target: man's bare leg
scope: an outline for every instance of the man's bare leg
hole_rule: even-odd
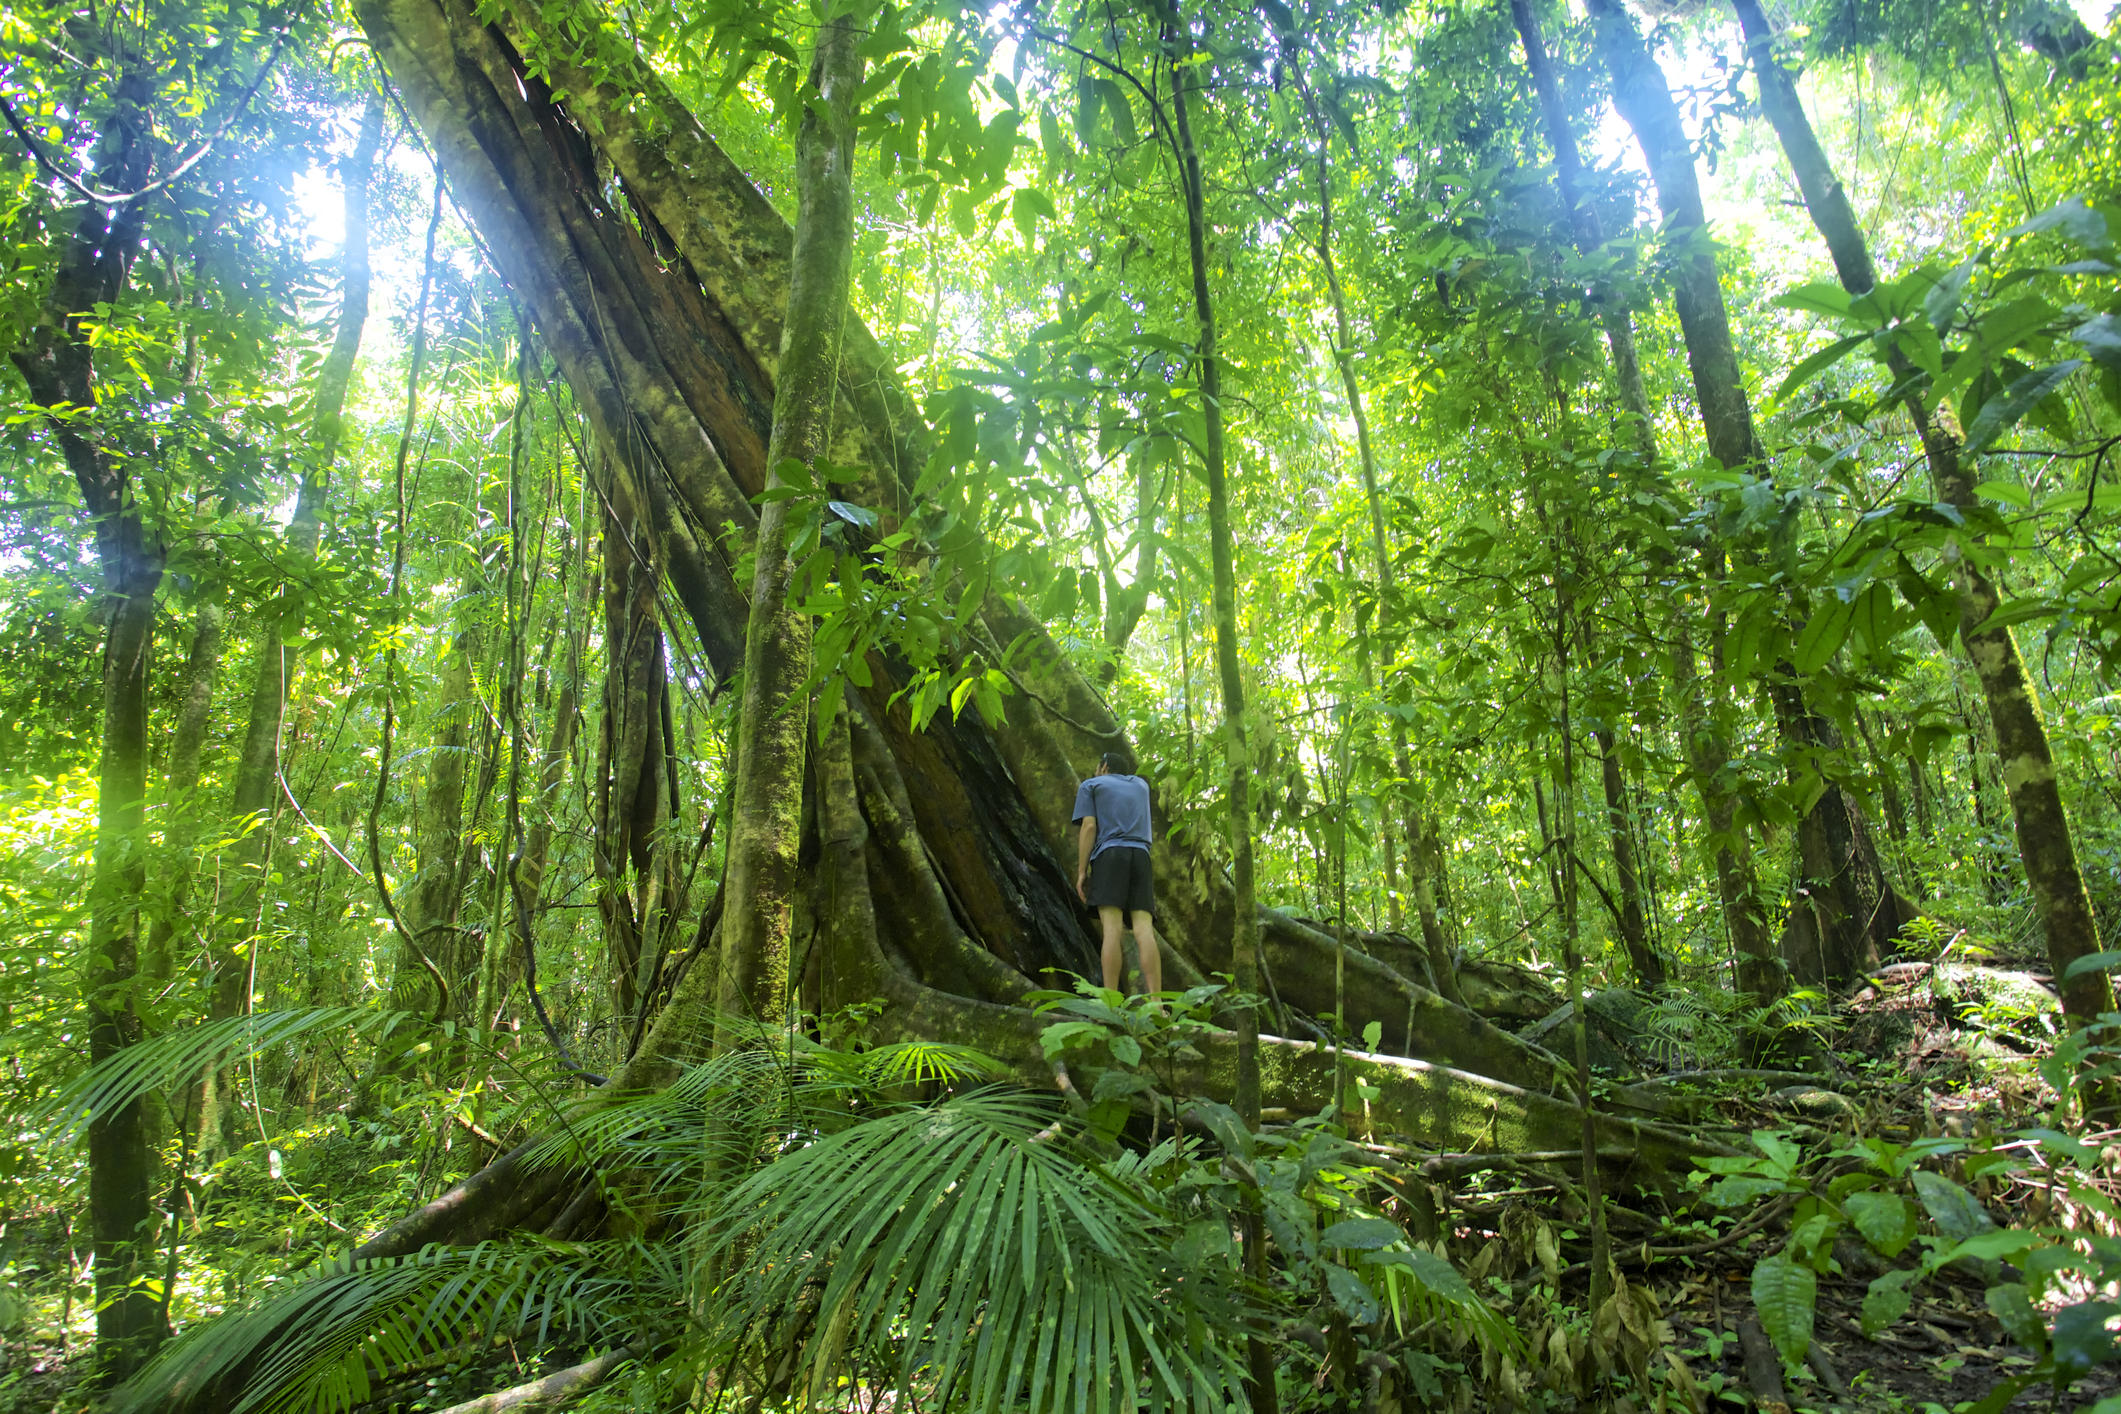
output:
[[[1115,991],[1121,990],[1121,981],[1124,962],[1122,947],[1122,909],[1111,906],[1100,906],[1098,911],[1103,933],[1101,957],[1104,988]]]
[[[1153,997],[1162,990],[1160,954],[1153,927],[1153,916],[1146,911],[1134,910],[1132,914],[1132,929],[1137,945],[1138,957],[1146,994]],[[1112,936],[1108,927],[1108,939]]]

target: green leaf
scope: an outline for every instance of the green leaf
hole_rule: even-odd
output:
[[[1956,316],[1966,287],[1977,265],[1975,260],[1970,259],[1957,266],[1926,292],[1923,303],[1924,313],[1931,327],[1941,334]]]
[[[2065,969],[2062,980],[2068,982],[2091,972],[2111,971],[2121,966],[2121,950],[2106,950],[2079,957],[2071,961]]]
[[[1131,147],[1139,140],[1131,103],[1125,91],[1115,80],[1100,78],[1095,80],[1103,107],[1113,126],[1116,140],[1122,147]]]
[[[1845,337],[1807,357],[1799,363],[1776,389],[1772,400],[1778,404],[1786,404],[1792,396],[1824,371],[1870,340],[1868,332]]]
[[[1993,481],[1985,481],[1974,487],[1976,495],[1988,499],[2002,502],[2022,510],[2031,508],[2031,495],[2023,486],[2016,483]]]
[[[2089,1301],[2065,1308],[2056,1315],[2051,1338],[2055,1381],[2059,1388],[2084,1376],[2097,1366],[2113,1359],[2117,1350],[2115,1334],[2107,1329],[2107,1323],[2121,1308],[2108,1301]]]
[[[1763,1326],[1787,1364],[1802,1362],[1811,1342],[1817,1292],[1817,1276],[1808,1268],[1795,1263],[1788,1255],[1779,1252],[1757,1263],[1752,1274],[1751,1293]]]
[[[1866,1337],[1872,1337],[1897,1321],[1905,1314],[1912,1302],[1911,1285],[1920,1279],[1922,1273],[1914,1269],[1901,1269],[1887,1272],[1872,1281],[1862,1302],[1861,1327]]]
[[[2044,1354],[2047,1346],[2047,1331],[2044,1313],[2033,1306],[2028,1292],[2023,1283],[2007,1283],[1990,1287],[1985,1294],[1985,1303],[2012,1339],[2038,1354]]]
[[[1804,311],[1840,318],[1849,313],[1851,298],[1839,284],[1829,281],[1806,283],[1771,301],[1776,307]]]
[[[2085,348],[2093,360],[2110,369],[2121,369],[2121,320],[2110,314],[2102,314],[2071,330],[2068,337]]]
[[[1961,1186],[1939,1174],[1926,1170],[1917,1170],[1911,1177],[1918,1196],[1941,1234],[1953,1243],[1962,1243],[1980,1233],[1994,1229],[1995,1223],[1978,1201]]]
[[[2104,249],[2111,241],[2106,218],[2099,209],[2087,203],[2082,196],[2073,196],[2010,230],[2005,235],[2014,236],[2058,230],[2070,240],[2093,249]]]
[[[1898,1195],[1875,1192],[1860,1192],[1849,1195],[1843,1202],[1844,1210],[1857,1230],[1873,1248],[1888,1258],[1896,1256],[1908,1246],[1917,1233],[1918,1223],[1913,1205]]]
[[[1363,1251],[1375,1251],[1401,1240],[1404,1235],[1397,1225],[1385,1219],[1372,1217],[1358,1217],[1335,1222],[1325,1230],[1320,1239],[1321,1245]]]
[[[1799,634],[1791,652],[1792,665],[1799,674],[1810,675],[1825,667],[1847,638],[1853,625],[1856,605],[1833,595],[1810,617]]]
[[[1086,148],[1094,143],[1100,127],[1102,93],[1094,76],[1086,73],[1079,77],[1077,85],[1077,104],[1074,122],[1077,138]]]
[[[2000,395],[1985,401],[1969,430],[1964,449],[1970,454],[1985,450],[1996,438],[2019,422],[2038,404],[2057,390],[2068,377],[2084,365],[2084,360],[2071,359],[2030,372],[2013,381]]]
[[[1382,1317],[1382,1308],[1370,1286],[1357,1274],[1335,1263],[1325,1262],[1323,1266],[1329,1291],[1335,1302],[1352,1323],[1359,1326],[1373,1325]]]

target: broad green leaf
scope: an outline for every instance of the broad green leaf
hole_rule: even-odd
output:
[[[1791,651],[1791,664],[1799,674],[1810,675],[1825,667],[1849,635],[1855,619],[1855,603],[1842,601],[1838,595],[1829,595],[1806,622]]]
[[[1329,1292],[1342,1311],[1356,1326],[1374,1325],[1382,1317],[1382,1308],[1370,1286],[1357,1274],[1337,1264],[1322,1262]]]
[[[1801,361],[1775,390],[1772,400],[1778,404],[1786,404],[1792,396],[1820,374],[1869,341],[1871,336],[1865,333],[1845,337],[1812,354]]]
[[[2057,1386],[2063,1386],[2084,1376],[2097,1366],[2114,1359],[2117,1351],[2116,1337],[2106,1324],[2121,1308],[2109,1301],[2088,1301],[2064,1308],[2056,1315],[2050,1339]]]
[[[1986,480],[1975,487],[1975,495],[2002,502],[2020,509],[2030,509],[2031,495],[2021,484]]]
[[[1918,1231],[1917,1217],[1912,1204],[1898,1195],[1878,1192],[1860,1192],[1849,1195],[1843,1202],[1844,1210],[1857,1230],[1873,1248],[1888,1258],[1896,1256],[1909,1245]]]
[[[2038,1353],[2044,1353],[2047,1345],[2047,1327],[2044,1313],[2033,1306],[2024,1284],[2012,1282],[1990,1287],[1985,1294],[1985,1303],[2009,1335],[2020,1344]]]
[[[2065,969],[2063,976],[2065,983],[2091,972],[2111,971],[2121,966],[2121,950],[2106,950],[2079,957],[2071,961]]]
[[[1828,280],[1803,284],[1772,301],[1778,307],[1840,317],[1849,313],[1852,297],[1838,284]]]
[[[2084,360],[2072,359],[2032,371],[2013,381],[2002,393],[1983,404],[1967,434],[1965,449],[1970,454],[1986,450],[1997,437],[2017,424],[2040,402],[2058,390],[2071,374],[2084,366]]]
[[[1861,1326],[1865,1336],[1874,1336],[1900,1319],[1912,1303],[1911,1286],[1920,1279],[1921,1273],[1915,1269],[1900,1269],[1885,1273],[1871,1282],[1862,1303]]]
[[[2093,360],[2110,369],[2121,369],[2121,319],[2111,314],[2101,314],[2072,330],[2068,337],[2085,348]]]
[[[1995,1227],[1994,1221],[1976,1199],[1961,1186],[1939,1174],[1926,1170],[1917,1170],[1912,1176],[1912,1182],[1922,1203],[1941,1234],[1951,1242],[1960,1243]]]
[[[1338,1221],[1326,1228],[1320,1238],[1321,1246],[1373,1252],[1401,1240],[1404,1234],[1396,1224],[1382,1218],[1360,1217]]]
[[[1763,1326],[1786,1363],[1795,1364],[1803,1360],[1811,1342],[1817,1294],[1816,1274],[1781,1252],[1761,1260],[1754,1267],[1751,1284],[1753,1300]]]

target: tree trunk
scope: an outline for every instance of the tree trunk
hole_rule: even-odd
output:
[[[580,563],[563,572],[565,659],[545,741],[538,758],[536,793],[529,820],[514,832],[518,845],[503,881],[507,914],[499,925],[518,950],[535,950],[535,923],[543,910],[543,888],[568,763],[571,757],[582,711],[582,660],[587,627],[601,586],[589,548],[594,545],[584,527]],[[490,1026],[500,1012],[512,964],[509,959],[514,949],[489,949],[487,975],[482,978],[479,1025]],[[564,585],[567,573],[577,576],[578,587]]]
[[[1633,835],[1633,815],[1628,802],[1615,731],[1603,727],[1593,733],[1599,749],[1601,773],[1611,851],[1614,856],[1619,907],[1617,926],[1639,985],[1652,991],[1663,986],[1666,980],[1663,960],[1651,944]]]
[[[1721,691],[1710,699],[1702,695],[1694,655],[1694,630],[1686,604],[1675,608],[1674,682],[1681,721],[1681,736],[1712,837],[1719,896],[1739,961],[1740,986],[1768,1001],[1782,989],[1770,961],[1772,954],[1756,886],[1749,840],[1735,830],[1735,802],[1721,774],[1729,756],[1712,718]],[[1596,257],[1606,244],[1601,220],[1583,192],[1583,166],[1559,86],[1529,0],[1511,0],[1511,7],[1557,165],[1557,182],[1580,252]],[[1608,337],[1619,400],[1631,419],[1638,449],[1652,468],[1660,455],[1629,312],[1607,288],[1592,291]],[[1620,794],[1617,754],[1601,739],[1609,817]],[[1654,985],[1642,962],[1654,958],[1656,976],[1663,977],[1663,963],[1648,946],[1645,927],[1642,952],[1635,969],[1646,985]],[[1620,824],[1616,821],[1614,849],[1625,895],[1633,861],[1620,861]],[[1623,918],[1624,941],[1633,927]]]
[[[295,625],[283,600],[266,602],[244,738],[231,786],[230,815],[241,836],[228,853],[225,866],[230,879],[214,951],[209,1019],[230,1017],[245,1009],[249,987],[250,960],[265,866],[266,818],[273,813],[279,794],[282,731],[295,660],[285,647],[284,634]],[[342,302],[333,343],[318,371],[308,450],[284,544],[290,578],[298,582],[314,562],[328,492],[329,476],[342,435],[344,405],[367,319],[371,283],[368,210],[369,186],[383,131],[382,98],[373,95],[365,107],[355,147],[340,167],[345,227],[341,257]]]
[[[719,995],[723,1014],[779,1023],[791,1008],[791,931],[796,899],[809,715],[801,696],[812,665],[811,621],[794,597],[796,565],[790,556],[792,500],[772,498],[760,509],[737,741]],[[835,17],[818,31],[809,78],[820,100],[805,109],[797,141],[797,216],[792,247],[767,462],[767,489],[781,485],[780,468],[791,460],[817,472],[829,450],[849,297],[854,231],[852,172],[855,117],[863,65],[852,24]]]
[[[2070,964],[2101,951],[2097,927],[2075,854],[2073,839],[2043,721],[2012,631],[1989,623],[2002,603],[1999,589],[1972,557],[1957,556],[1956,582],[1960,598],[1960,633],[1987,701],[2020,850],[2068,1020],[2079,1028],[2116,1009],[2108,971],[2097,967],[2070,978]],[[1844,289],[1858,296],[1876,287],[1876,269],[1845,193],[1805,116],[1792,77],[1773,56],[1773,32],[1756,0],[1734,0],[1761,87],[1762,105],[1777,133],[1815,225],[1823,236]],[[1945,408],[1929,409],[1919,388],[1906,396],[1938,497],[1963,511],[1975,508],[1975,479]],[[2108,1112],[2121,1103],[2112,1085],[2102,1085],[2088,1098],[2094,1111]],[[1888,345],[1888,364],[1897,380],[1908,379],[1912,368],[1898,349]]]
[[[618,1016],[630,1020],[649,988],[676,901],[677,869],[669,831],[679,807],[668,762],[673,748],[665,733],[669,686],[666,647],[657,600],[662,568],[661,545],[640,492],[610,459],[600,459],[599,494],[604,506],[603,552],[605,680],[603,717],[597,757],[593,853],[613,1001]]]
[[[1879,865],[1873,840],[1859,804],[1834,778],[1830,758],[1840,753],[1842,741],[1834,726],[1807,706],[1794,684],[1785,680],[1769,686],[1785,741],[1798,743],[1811,762],[1791,761],[1793,780],[1812,772],[1824,780],[1825,795],[1841,798],[1833,807],[1808,809],[1798,825],[1797,897],[1781,944],[1783,959],[1796,979],[1829,987],[1846,987],[1876,969],[1894,950],[1900,929],[1920,912],[1897,892]]]
[[[1718,277],[1691,146],[1664,75],[1648,51],[1638,27],[1617,0],[1588,0],[1598,46],[1612,75],[1614,102],[1635,134],[1651,172],[1672,247],[1674,295],[1705,436],[1712,455],[1733,471],[1766,474],[1766,455],[1755,428]],[[1804,827],[1821,840],[1853,850],[1857,874],[1884,881],[1869,834],[1847,793],[1831,788],[1811,805]],[[1878,914],[1840,912],[1844,892],[1811,877],[1810,905],[1826,922],[1831,937],[1846,940],[1867,936]],[[1813,718],[1794,682],[1788,684],[1796,714],[1777,712],[1786,749],[1802,752],[1807,746],[1796,724]]]
[[[155,610],[165,555],[134,495],[126,454],[106,441],[104,427],[59,414],[61,408],[94,408],[99,386],[84,319],[123,296],[145,217],[139,203],[85,206],[59,253],[57,270],[39,322],[11,355],[34,404],[48,410],[48,431],[74,476],[94,525],[104,601],[103,715],[98,766],[98,817],[91,878],[84,982],[90,1063],[102,1063],[141,1037],[138,988],[140,900],[145,888],[148,693]],[[88,1127],[89,1187],[96,1297],[96,1361],[107,1378],[122,1379],[150,1354],[164,1333],[160,1305],[141,1283],[154,1247],[150,1192],[156,1164],[147,1140],[146,1102],[95,1116]],[[147,180],[155,149],[148,109],[156,75],[137,65],[122,74],[94,164],[94,186],[105,191],[133,191]]]
[[[195,796],[201,771],[204,743],[225,640],[226,608],[219,594],[200,602],[182,682],[162,791],[169,822],[165,825],[166,853],[173,877],[150,925],[148,945],[141,961],[141,971],[158,994],[174,973],[174,942],[187,912],[196,861],[191,855],[199,813]]]
[[[623,57],[592,74],[554,34],[563,18],[508,8],[482,23],[462,0],[362,0],[361,21],[511,285],[519,292],[612,463],[646,489],[670,578],[718,673],[735,669],[748,611],[728,574],[757,521],[747,498],[763,490],[790,259],[788,227],[651,72]],[[889,1033],[943,1037],[977,1031],[1042,1073],[1034,1017],[1013,1003],[1053,971],[1092,972],[1090,920],[1071,888],[1067,806],[1086,763],[1124,739],[1095,690],[1018,604],[990,595],[970,632],[990,645],[1021,642],[1013,671],[1021,689],[1004,723],[985,723],[974,710],[913,733],[886,665],[876,663],[877,686],[848,696],[852,786],[833,781],[812,752],[821,859],[850,875],[857,836],[877,931]],[[1214,858],[1169,835],[1159,846],[1159,928],[1173,957],[1199,970],[1238,970],[1255,983],[1264,948],[1285,1003],[1318,1014],[1333,1009],[1334,939],[1251,906],[1248,875],[1231,884]],[[889,360],[856,319],[844,327],[830,461],[867,470],[845,498],[888,509],[914,497],[931,442]],[[1348,955],[1350,1025],[1377,1020],[1410,1050],[1548,1094],[1558,1088],[1555,1058],[1448,1004],[1366,950],[1386,944]],[[655,1085],[711,1038],[718,982],[712,965],[685,970],[614,1089]],[[1473,1113],[1448,1106],[1379,1119],[1427,1134]],[[838,927],[864,905],[812,892],[818,926]],[[1276,1074],[1302,1093],[1297,1049],[1275,1041]],[[1492,1095],[1481,1080],[1438,1069],[1425,1084]],[[832,807],[834,790],[854,791],[862,826]],[[597,160],[610,162],[619,184],[595,176]],[[621,214],[602,204],[616,190],[630,206]],[[548,81],[568,94],[564,108],[551,100]],[[1235,622],[1219,644],[1235,656]],[[1249,831],[1231,842],[1249,854]]]
[[[463,823],[466,765],[471,752],[470,735],[480,711],[474,681],[481,637],[468,623],[452,634],[433,691],[432,736],[423,758],[425,772],[417,790],[415,811],[417,871],[409,887],[400,892],[399,911],[409,937],[401,938],[393,973],[390,1004],[394,1009],[427,1011],[440,999],[427,996],[435,984],[421,953],[441,970],[455,1000],[462,971],[457,922],[461,898],[458,888],[459,857],[465,846]],[[469,602],[459,606],[467,617],[477,611]]]
[[[1371,551],[1379,603],[1373,622],[1381,624],[1397,598],[1394,568],[1387,546],[1379,477],[1366,408],[1355,366],[1354,331],[1333,253],[1333,215],[1329,160],[1331,137],[1309,85],[1299,79],[1318,150],[1316,165],[1320,212],[1317,247],[1336,321],[1335,363],[1354,425],[1370,530]],[[1428,846],[1436,831],[1427,809],[1418,807],[1406,830],[1408,871],[1431,986],[1454,1004],[1463,1001],[1440,919]],[[1413,787],[1412,764],[1404,721],[1395,716],[1390,724],[1394,778],[1404,789]],[[1388,840],[1385,858],[1388,890],[1396,892],[1395,866]]]

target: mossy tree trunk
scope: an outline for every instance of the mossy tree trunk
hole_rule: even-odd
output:
[[[722,1013],[778,1022],[792,1012],[791,969],[810,711],[802,696],[813,665],[810,619],[795,598],[797,565],[791,555],[794,501],[767,499],[759,515],[736,752],[719,992]],[[851,181],[855,112],[863,67],[853,20],[840,14],[819,28],[808,80],[816,101],[806,104],[797,141],[797,216],[793,238],[767,457],[766,488],[779,488],[784,463],[819,472],[831,446],[852,267],[854,203]]]
[[[1635,21],[1617,0],[1588,0],[1597,45],[1611,77],[1614,103],[1634,133],[1649,168],[1668,232],[1674,299],[1703,430],[1711,454],[1730,470],[1765,476],[1769,460],[1757,434],[1718,275],[1692,150],[1666,78],[1651,54]],[[1892,893],[1856,804],[1846,791],[1829,787],[1810,805],[1803,828],[1813,836],[1812,856],[1826,869],[1837,847],[1848,852],[1849,860],[1826,877],[1801,875],[1810,912],[1836,953],[1865,954],[1879,910],[1863,908],[1860,896]],[[1805,727],[1817,717],[1804,703],[1802,687],[1786,663],[1775,665],[1777,718],[1785,753],[1797,768],[1818,752]],[[1781,993],[1780,963],[1772,946],[1760,953],[1760,941],[1772,933],[1763,917],[1760,930],[1734,922],[1733,936],[1742,954],[1741,966],[1770,988],[1761,996],[1768,1001]],[[1729,762],[1709,735],[1689,727],[1687,735],[1701,744],[1702,765],[1722,770]],[[1706,582],[1713,588],[1725,575],[1721,552],[1705,552]],[[1719,648],[1720,628],[1711,617],[1708,647],[1713,657]],[[1846,973],[1846,958],[1833,965]]]
[[[2073,837],[2039,706],[2011,629],[1990,623],[2001,604],[2001,591],[1976,554],[1960,554],[1955,576],[1960,599],[1960,634],[1986,700],[2021,856],[2070,1024],[2085,1027],[2116,1008],[2110,974],[2098,967],[2070,977],[2070,965],[2101,950],[2097,927],[2074,850]],[[1774,33],[1757,0],[1734,0],[1760,86],[1761,100],[1844,288],[1853,296],[1870,292],[1877,283],[1875,266],[1852,207],[1802,108],[1793,78],[1774,55]],[[1917,429],[1938,498],[1964,511],[1976,507],[1976,476],[1946,409],[1928,405],[1919,387],[1904,400]],[[2111,1111],[2121,1100],[2108,1083],[2089,1095],[2095,1109]],[[1891,348],[1887,361],[1896,380],[1909,380],[1914,370],[1904,355]]]
[[[46,429],[74,477],[93,525],[102,581],[104,636],[102,721],[98,765],[98,814],[89,893],[84,985],[90,1062],[101,1063],[142,1036],[138,974],[146,859],[149,688],[156,602],[165,564],[164,548],[147,522],[128,453],[95,418],[78,418],[60,410],[97,407],[99,387],[86,320],[125,292],[144,226],[144,202],[84,206],[60,249],[55,276],[39,320],[11,355],[34,405],[51,410]],[[154,1247],[150,1192],[156,1164],[148,1140],[148,1102],[138,1101],[93,1119],[88,1128],[89,1196],[96,1305],[96,1357],[107,1378],[122,1379],[150,1354],[164,1333],[160,1304],[143,1284]],[[146,183],[156,152],[149,110],[157,76],[138,63],[121,76],[94,162],[95,188],[130,193]]]
[[[752,610],[730,574],[759,524],[750,499],[765,489],[792,265],[790,229],[653,74],[623,51],[583,65],[557,16],[504,5],[484,21],[462,0],[361,0],[361,22],[569,384],[615,472],[643,490],[665,575],[718,675],[739,666]],[[1095,975],[1091,921],[1071,887],[1068,809],[1077,781],[1099,752],[1124,740],[1095,689],[1016,603],[990,596],[973,631],[994,645],[1021,641],[1007,723],[986,723],[975,710],[912,732],[889,664],[871,659],[876,686],[848,692],[846,719],[810,735],[799,762],[797,860],[817,882],[789,914],[788,965],[817,952],[824,997],[883,996],[885,1031],[977,1041],[1043,1074],[1024,992],[1068,972]],[[1211,854],[1168,836],[1159,847],[1159,925],[1178,976],[1269,964],[1284,1003],[1321,1015],[1334,1007],[1334,939],[1255,906]],[[1495,1080],[1542,1097],[1561,1088],[1555,1059],[1437,997],[1388,961],[1384,940],[1347,954],[1348,1024],[1380,1021],[1393,1046],[1477,1073],[1437,1070],[1435,1084],[1493,1096]],[[885,513],[914,497],[931,442],[888,358],[857,319],[843,324],[825,456],[864,478],[843,495]],[[711,1043],[726,969],[759,1009],[785,986],[726,916],[714,944],[685,968],[614,1088],[654,1084]],[[1445,1121],[1438,1112],[1378,1117],[1420,1137]],[[1252,1051],[1308,1055],[1305,1048],[1270,1038]],[[1573,1132],[1575,1113],[1563,1103],[1555,1120]]]

